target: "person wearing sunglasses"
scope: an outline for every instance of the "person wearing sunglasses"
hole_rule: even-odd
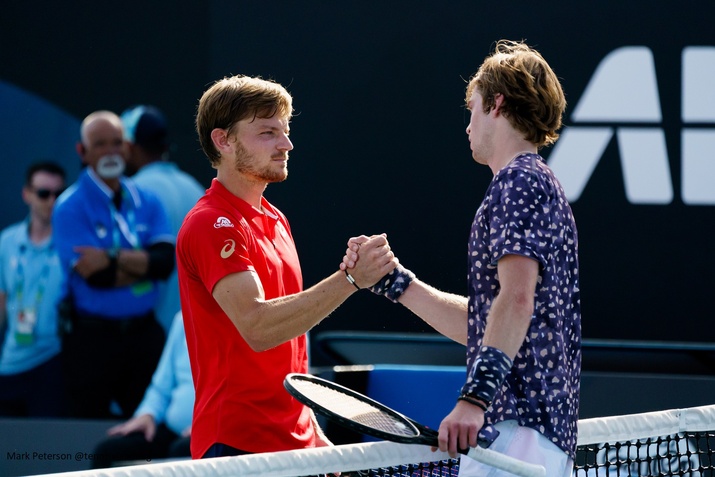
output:
[[[3,230],[0,234],[0,413],[0,416],[21,417],[60,417],[63,413],[63,384],[61,378],[61,344],[58,332],[58,318],[57,305],[61,298],[62,274],[59,259],[52,240],[51,218],[56,199],[65,189],[65,171],[57,163],[47,161],[35,163],[28,168],[22,196],[30,211],[26,219]]]

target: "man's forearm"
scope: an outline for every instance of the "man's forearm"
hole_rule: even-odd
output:
[[[144,277],[146,274],[148,269],[149,257],[148,252],[142,249],[135,250],[133,249],[123,249],[117,253],[117,264],[118,272],[133,276],[136,278]]]
[[[140,256],[136,252],[140,253],[143,251],[123,250],[118,253],[111,258],[106,254],[106,263],[104,267],[89,275],[86,279],[91,286],[99,288],[111,288],[129,286],[144,279],[141,274],[127,272],[126,267],[135,272],[140,271],[140,266],[134,266],[133,262],[137,261],[134,256]],[[122,262],[124,268],[120,265],[120,261]]]
[[[175,267],[174,250],[173,245],[166,243],[152,245],[149,249],[123,249],[118,251],[116,255],[117,265],[116,286],[123,286],[130,285],[138,281],[149,279],[166,279],[171,273]]]
[[[217,284],[214,296],[252,349],[259,351],[270,349],[306,332],[319,323],[337,308],[352,294],[357,291],[346,279],[343,272],[336,272],[312,287],[299,293],[267,300],[255,298],[249,306],[233,307],[232,290],[247,288],[238,282]],[[228,280],[241,280],[245,277],[229,277]]]
[[[467,307],[468,299],[465,297],[441,291],[419,280],[415,279],[400,297],[399,302],[409,309],[441,334],[459,343],[466,345],[467,341]]]
[[[510,359],[514,359],[524,341],[530,324],[533,311],[533,306],[509,299],[506,294],[497,296],[490,310],[482,345],[497,348],[504,352]]]

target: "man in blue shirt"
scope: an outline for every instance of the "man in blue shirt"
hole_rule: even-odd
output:
[[[169,144],[167,123],[161,111],[154,107],[141,105],[127,109],[121,116],[127,145],[126,172],[140,188],[151,191],[158,197],[168,216],[172,232],[175,238],[187,213],[205,193],[205,188],[198,183],[194,177],[179,169],[176,164],[168,161]],[[175,270],[164,284],[160,284],[158,301],[155,309],[159,323],[168,331],[174,316],[180,309],[180,302],[177,271]]]
[[[159,364],[154,373],[151,384],[147,389],[144,398],[131,419],[108,430],[109,438],[101,442],[94,450],[95,459],[92,468],[110,467],[114,463],[123,461],[167,458],[190,457],[190,435],[194,397],[194,389],[182,316],[180,312],[175,315]]]
[[[96,111],[83,120],[78,152],[85,166],[79,178],[58,201],[53,219],[53,228],[57,250],[66,275],[67,289],[63,347],[70,408],[72,416],[89,418],[130,417],[139,403],[159,359],[164,343],[164,331],[155,318],[153,310],[158,296],[157,283],[170,275],[174,267],[174,241],[164,209],[154,195],[141,189],[124,177],[123,132],[121,121],[117,115],[108,111]],[[118,412],[111,410],[118,404]]]
[[[3,230],[0,236],[0,328],[4,333],[0,332],[0,416],[58,417],[62,415],[63,409],[60,353],[61,345],[58,330],[57,305],[61,297],[62,285],[62,274],[58,257],[52,242],[51,216],[56,199],[65,187],[65,171],[53,162],[40,162],[29,167],[22,193],[23,199],[30,209],[26,219]]]

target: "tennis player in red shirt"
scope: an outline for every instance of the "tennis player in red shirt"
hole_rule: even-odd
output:
[[[371,286],[396,267],[397,263],[384,236],[375,236],[362,245],[359,264],[347,274],[339,270],[305,291],[298,257],[287,218],[262,196],[268,184],[285,180],[288,174],[287,161],[293,145],[289,138],[289,125],[292,115],[292,98],[283,86],[271,81],[243,76],[233,76],[216,82],[203,95],[198,105],[196,127],[203,150],[217,173],[209,189],[187,216],[177,238],[177,259],[183,315],[196,395],[192,428],[191,450],[193,458],[214,457],[303,448],[330,444],[319,428],[311,411],[291,397],[283,388],[283,378],[290,372],[308,373],[307,339],[305,333],[322,320],[359,288]]]

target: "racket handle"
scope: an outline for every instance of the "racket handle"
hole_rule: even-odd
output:
[[[471,458],[477,461],[521,477],[546,477],[545,467],[529,463],[519,460],[491,450],[478,447],[470,449],[466,455]]]

